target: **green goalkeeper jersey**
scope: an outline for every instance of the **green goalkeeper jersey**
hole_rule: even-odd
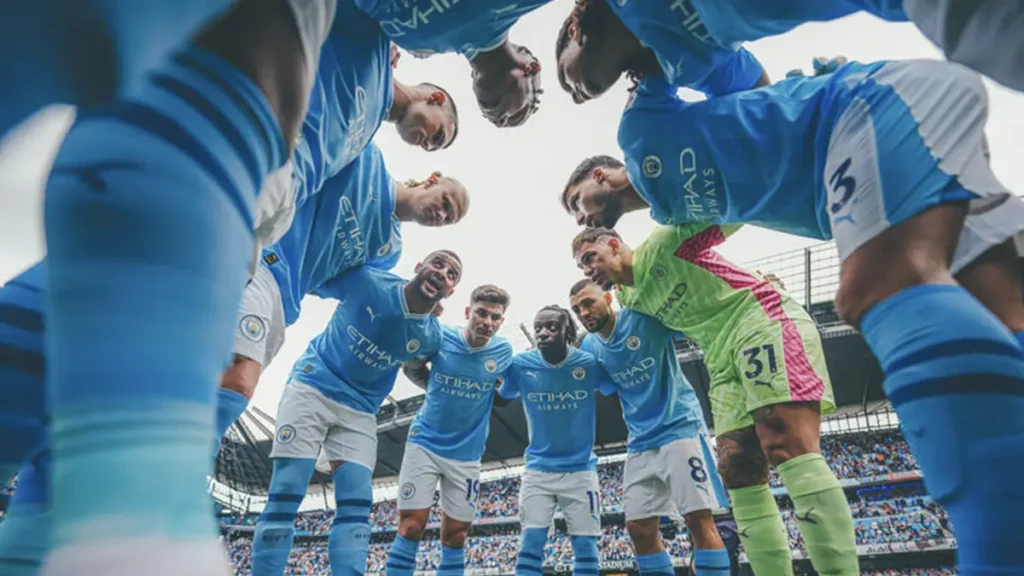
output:
[[[707,355],[714,354],[732,332],[748,330],[763,322],[774,320],[776,314],[783,314],[783,301],[790,298],[767,280],[753,274],[730,262],[712,249],[743,225],[716,225],[706,221],[657,227],[649,238],[636,248],[633,255],[634,285],[618,287],[618,297],[621,305],[655,317],[669,328],[680,331],[700,346]]]

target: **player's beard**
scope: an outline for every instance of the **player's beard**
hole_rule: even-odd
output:
[[[609,317],[604,315],[603,317],[599,317],[594,320],[594,324],[593,328],[587,328],[590,333],[597,333],[603,330],[607,325],[609,321]]]

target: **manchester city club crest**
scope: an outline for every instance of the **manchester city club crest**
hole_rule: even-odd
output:
[[[264,321],[256,315],[245,315],[240,322],[240,327],[242,332],[246,338],[254,342],[260,342],[266,337],[266,327]]]
[[[488,373],[492,373],[496,372],[497,364],[496,360],[492,359],[487,359],[484,364],[484,368]]]
[[[407,482],[401,486],[400,491],[400,495],[402,499],[410,499],[415,495],[416,491],[415,485],[411,482]]]
[[[641,345],[641,339],[635,335],[630,335],[626,341],[626,347],[630,350],[635,351],[639,349]]]
[[[655,155],[648,155],[643,159],[642,170],[645,177],[654,179],[659,177],[662,173],[662,163],[659,157]]]
[[[651,275],[655,280],[660,281],[665,279],[667,275],[666,269],[663,266],[657,265],[651,268]]]
[[[406,349],[408,353],[413,354],[417,352],[420,348],[421,345],[418,339],[412,339],[407,342]]]
[[[296,432],[293,426],[289,425],[284,425],[280,427],[276,436],[276,441],[281,444],[290,444],[295,438]]]
[[[576,380],[583,380],[586,376],[586,371],[583,367],[578,367],[572,370],[572,377]]]
[[[382,257],[387,255],[391,250],[391,246],[390,244],[386,244],[382,246],[378,249],[377,255],[378,257]]]

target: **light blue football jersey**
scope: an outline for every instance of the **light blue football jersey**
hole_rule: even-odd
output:
[[[618,137],[631,183],[651,207],[651,217],[661,224],[679,224],[703,219],[716,223],[749,223],[807,237],[831,239],[826,188],[823,174],[832,128],[854,95],[847,85],[879,69],[885,63],[850,63],[825,76],[788,78],[767,87],[688,104],[677,97],[675,87],[660,78],[646,78],[636,90],[621,119]]]
[[[367,147],[381,125],[388,117],[393,101],[393,78],[390,63],[390,42],[377,25],[351,3],[344,0],[338,4],[334,25],[321,51],[321,56],[299,142],[293,154],[295,184],[297,189],[297,204],[302,204],[321,190],[327,180],[337,174]]]
[[[635,453],[655,449],[678,439],[696,437],[703,428],[703,413],[696,393],[682,372],[677,359],[673,342],[673,332],[655,319],[634,310],[625,309],[616,312],[614,329],[607,340],[597,333],[586,334],[580,348],[592,354],[608,374],[619,397],[625,422],[629,433],[627,451]]]
[[[394,274],[369,266],[361,266],[340,277],[335,286],[345,294],[323,332],[314,338],[292,369],[291,377],[318,390],[328,398],[357,411],[376,414],[382,402],[392,390],[402,363],[407,360],[433,354],[439,350],[443,338],[441,326],[435,317],[428,314],[413,314],[408,311],[404,294],[407,281]]]
[[[727,46],[740,42],[753,41],[764,37],[782,34],[804,23],[830,21],[861,11],[866,11],[886,20],[898,22],[910,21],[903,8],[903,0],[675,0],[671,3],[689,15],[685,21],[695,27],[699,25],[706,34],[720,44]]]
[[[439,351],[430,358],[430,372],[425,401],[417,413],[410,428],[408,440],[444,458],[462,461],[479,461],[483,455],[489,428],[490,414],[497,385],[507,370],[513,358],[513,348],[506,338],[494,335],[484,346],[473,348],[466,342],[462,328],[445,326],[443,343]]]
[[[471,59],[478,52],[486,52],[502,44],[506,38],[511,27],[524,15],[550,2],[548,0],[353,0],[357,5],[379,23],[381,29],[397,44],[415,56],[422,57],[437,53],[455,52]]]
[[[675,86],[692,88],[713,97],[752,88],[764,73],[763,67],[753,55],[742,47],[723,46],[710,37],[698,18],[694,18],[692,5],[685,1],[624,1],[609,0],[608,4],[624,24],[645,46],[654,52],[668,81]]]
[[[598,460],[593,451],[596,432],[596,392],[611,394],[615,388],[592,355],[572,347],[567,358],[557,365],[548,364],[537,348],[515,355],[499,392],[505,398],[521,397],[529,429],[529,444],[525,453],[526,468],[544,472],[563,473],[594,469]]]
[[[286,324],[290,325],[298,319],[302,299],[310,293],[326,297],[337,297],[328,281],[356,267],[367,264],[386,270],[395,267],[400,257],[402,248],[401,223],[394,215],[395,201],[395,183],[387,169],[382,154],[375,144],[371,144],[338,175],[328,180],[319,194],[299,206],[289,231],[274,245],[264,250],[261,264],[273,274],[280,291]]]

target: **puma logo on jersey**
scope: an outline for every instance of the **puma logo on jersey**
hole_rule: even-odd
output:
[[[370,306],[366,306],[366,308],[365,308],[367,312],[370,316],[371,323],[375,321],[377,316],[373,310]]]
[[[772,383],[754,379],[754,385],[757,386],[764,386],[770,388],[768,389],[773,389]]]
[[[817,521],[812,518],[811,515],[814,510],[814,507],[812,507],[807,510],[806,514],[802,517],[798,514],[794,514],[794,515],[798,521],[805,522],[812,524],[817,524]]]
[[[77,176],[83,183],[95,192],[106,192],[109,187],[104,177],[106,173],[120,170],[121,171],[137,170],[139,166],[137,162],[121,161],[110,161],[108,162],[99,162],[74,166],[66,166],[52,169],[53,174],[72,175]]]

